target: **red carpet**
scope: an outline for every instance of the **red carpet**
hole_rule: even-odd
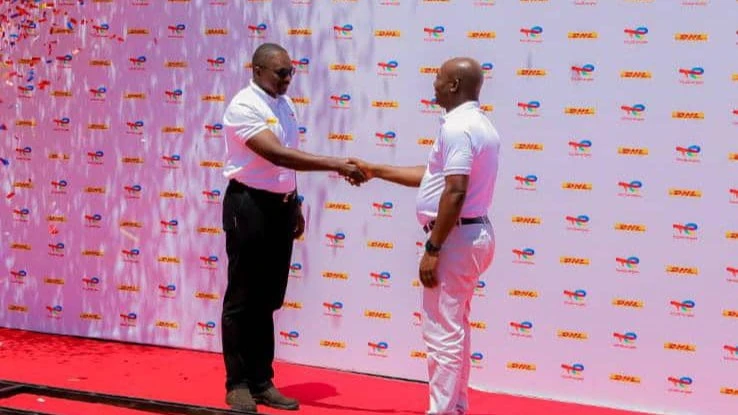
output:
[[[0,379],[96,392],[219,407],[224,407],[223,366],[220,354],[57,336],[0,328]],[[427,402],[427,385],[420,383],[402,381],[283,363],[277,363],[275,381],[282,391],[301,400],[301,409],[296,412],[274,410],[264,407],[258,409],[266,414],[333,415],[423,415]],[[471,415],[549,415],[566,414],[589,415],[637,415],[631,412],[471,391]],[[66,415],[101,414],[109,415],[144,414],[140,411],[27,395],[20,395],[0,401],[0,406]]]

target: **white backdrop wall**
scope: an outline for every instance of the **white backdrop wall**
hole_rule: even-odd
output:
[[[492,216],[497,234],[496,260],[479,284],[473,307],[473,384],[480,389],[671,413],[733,414],[738,406],[738,8],[737,1],[621,0],[333,1],[133,0],[3,2],[0,174],[2,194],[0,261],[0,325],[49,332],[220,351],[219,316],[227,268],[220,222],[224,142],[220,122],[226,103],[250,78],[248,63],[255,46],[269,40],[287,47],[298,70],[290,92],[299,106],[304,150],[395,164],[423,164],[438,128],[439,108],[432,103],[434,70],[447,58],[466,54],[482,62],[487,75],[481,101],[501,133],[504,145]],[[426,378],[420,327],[420,289],[416,279],[418,245],[424,240],[414,217],[414,190],[373,181],[356,190],[331,174],[300,174],[300,188],[309,217],[306,236],[296,246],[287,301],[278,318],[278,355],[288,361],[415,379]]]

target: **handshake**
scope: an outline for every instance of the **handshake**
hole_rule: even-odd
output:
[[[336,171],[349,183],[354,186],[359,186],[368,181],[376,176],[376,166],[369,163],[363,160],[352,157],[341,161]]]

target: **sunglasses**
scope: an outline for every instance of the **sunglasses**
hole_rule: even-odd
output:
[[[288,77],[289,76],[294,76],[296,72],[296,68],[292,67],[288,68],[283,68],[276,70],[270,69],[271,71],[277,75],[280,79],[284,79]],[[267,68],[260,67],[260,68],[265,69]]]

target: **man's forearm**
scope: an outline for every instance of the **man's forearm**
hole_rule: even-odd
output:
[[[448,235],[456,224],[457,220],[459,219],[466,195],[466,191],[456,190],[446,187],[443,192],[440,199],[438,214],[429,239],[432,244],[436,246],[441,246],[445,241]]]
[[[269,160],[274,164],[278,166],[287,168],[298,171],[335,171],[339,170],[342,163],[340,159],[334,157],[317,155],[288,148],[283,148],[279,153],[274,156],[274,160]]]
[[[411,187],[419,187],[425,172],[425,166],[402,166],[380,165],[374,165],[372,173],[373,176],[393,183]]]

